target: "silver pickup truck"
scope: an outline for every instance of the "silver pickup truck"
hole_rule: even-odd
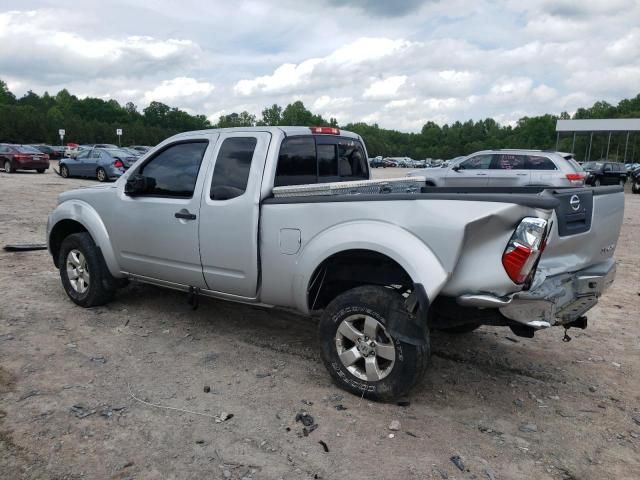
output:
[[[197,131],[172,136],[139,159],[117,182],[64,192],[48,220],[48,246],[69,298],[82,307],[106,304],[128,279],[188,292],[192,300],[201,295],[257,305],[290,307],[306,315],[318,313],[321,356],[334,381],[349,391],[375,399],[388,400],[407,393],[428,366],[431,328],[460,334],[484,324],[510,327],[517,335],[532,336],[536,330],[553,326],[586,327],[586,313],[615,277],[614,253],[623,218],[624,196],[621,187],[547,189],[427,188],[397,193],[392,189],[360,188],[370,184],[366,150],[360,136],[333,128],[265,127]],[[352,181],[361,187],[339,190],[333,186]]]

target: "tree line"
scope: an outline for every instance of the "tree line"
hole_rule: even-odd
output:
[[[360,134],[365,141],[370,156],[408,156],[415,159],[432,158],[450,158],[484,149],[507,148],[526,148],[553,149],[556,145],[556,119],[623,118],[640,118],[640,94],[630,99],[624,99],[614,106],[602,100],[587,108],[579,108],[571,118],[565,111],[559,117],[551,114],[522,118],[514,125],[501,125],[491,118],[441,125],[428,121],[417,134],[381,128],[377,124],[353,123],[341,125],[333,118],[327,119],[308,110],[300,100],[283,107],[275,104],[265,108],[258,117],[245,111],[221,116],[215,125],[205,115],[192,115],[182,110],[154,101],[140,112],[132,102],[120,105],[117,101],[88,97],[80,99],[64,89],[53,96],[45,92],[42,96],[30,91],[18,99],[8,88],[5,82],[0,79],[0,141],[15,143],[38,143],[59,144],[58,129],[65,128],[65,141],[81,143],[116,143],[116,128],[123,128],[122,142],[126,145],[133,144],[155,145],[166,138],[179,132],[210,128],[278,125],[304,126],[337,126]],[[586,159],[589,138],[581,134],[574,142],[571,136],[561,138],[559,149],[563,151],[574,150],[578,159]],[[622,159],[626,133],[612,135],[609,158]],[[594,136],[591,152],[591,160],[603,157],[608,139],[605,134]],[[631,135],[626,161],[640,161],[639,134]]]

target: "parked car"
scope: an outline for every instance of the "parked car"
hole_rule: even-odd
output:
[[[48,155],[50,159],[59,159],[63,157],[64,149],[60,147],[51,146],[44,144],[33,144],[29,145],[35,148],[41,152]]]
[[[369,163],[372,168],[385,168],[388,166],[386,161],[384,160],[382,156],[378,156],[374,158],[371,158]]]
[[[78,152],[78,148],[80,145],[76,143],[67,143],[65,147],[64,156],[65,157],[70,158],[74,156]]]
[[[631,172],[629,177],[631,182],[632,182],[632,193],[636,194],[640,194],[640,168],[637,168]]]
[[[120,149],[126,152],[135,157],[139,157],[144,153],[140,151],[129,147],[120,147]]]
[[[587,174],[586,184],[598,187],[602,185],[625,185],[628,175],[625,165],[617,162],[599,161],[585,163],[583,167]]]
[[[95,178],[101,182],[118,179],[138,158],[123,150],[116,148],[87,148],[81,152],[78,156],[61,160],[59,166],[61,176],[65,178],[76,176]]]
[[[534,150],[491,150],[477,152],[465,157],[458,157],[450,161],[441,168],[417,170],[410,172],[408,176],[425,176],[427,186],[446,187],[511,187],[534,186],[584,186],[586,174],[570,155],[564,156],[557,152]]]
[[[19,170],[35,170],[39,173],[43,173],[48,169],[50,164],[48,155],[33,147],[28,145],[0,144],[0,163],[6,173],[13,173]]]
[[[92,307],[110,302],[119,286],[130,279],[188,292],[193,303],[199,295],[259,305],[289,307],[306,315],[319,313],[320,356],[337,385],[357,395],[386,401],[404,394],[422,377],[430,357],[429,330],[470,331],[482,324],[509,326],[517,335],[532,337],[537,330],[554,326],[586,328],[586,313],[615,278],[614,254],[624,214],[624,193],[617,189],[547,189],[535,187],[513,194],[498,190],[477,193],[464,189],[434,193],[373,193],[366,151],[360,135],[330,127],[249,127],[181,133],[166,140],[108,188],[98,186],[63,192],[47,223],[48,246],[67,296],[80,307]],[[315,338],[310,331],[305,341]]]
[[[130,148],[138,151],[142,154],[146,153],[152,148],[151,146],[133,145],[128,148]]]

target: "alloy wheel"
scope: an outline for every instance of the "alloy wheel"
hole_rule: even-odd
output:
[[[85,256],[78,249],[71,249],[67,256],[66,265],[67,273],[69,281],[73,289],[78,293],[83,294],[88,290],[90,282],[90,274]]]
[[[394,341],[380,322],[371,316],[360,314],[356,314],[343,319],[336,332],[335,341],[338,357],[350,373],[361,380],[372,382],[384,379],[391,373],[396,359],[396,353]]]

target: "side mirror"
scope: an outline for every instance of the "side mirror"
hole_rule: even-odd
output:
[[[454,171],[458,172],[461,168],[461,166],[459,165],[454,165],[451,169]]]
[[[153,190],[156,184],[155,179],[139,174],[134,174],[129,177],[126,182],[125,186],[124,193],[129,196],[134,196],[146,193]]]

